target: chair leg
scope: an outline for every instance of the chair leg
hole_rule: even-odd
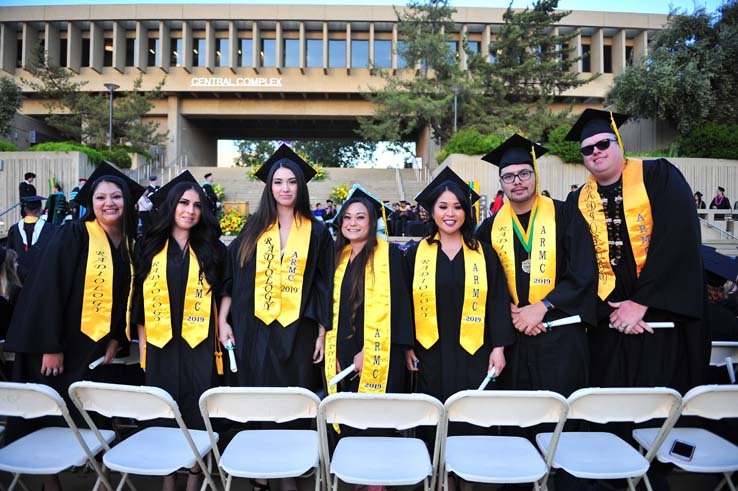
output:
[[[720,489],[726,483],[731,491],[736,491],[736,487],[733,482],[732,479],[732,472],[727,472],[723,473],[724,478],[723,479],[715,490],[716,491]]]
[[[13,490],[20,480],[20,474],[13,474],[13,478],[9,486],[8,491],[13,491]]]
[[[646,487],[647,491],[653,491],[652,484],[651,486],[650,480],[647,475],[648,474],[645,474],[641,477],[643,477],[644,483]]]
[[[314,474],[315,482],[314,491],[320,491],[320,487],[322,480],[322,464],[319,462]]]
[[[233,475],[228,475],[227,478],[225,486],[225,491],[230,491],[231,486],[233,477],[231,476]]]
[[[636,491],[635,485],[633,479],[631,478],[627,478],[628,488],[631,491]]]

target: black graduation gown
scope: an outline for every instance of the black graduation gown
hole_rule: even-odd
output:
[[[19,184],[19,198],[30,196],[34,196],[37,194],[35,186],[26,182],[27,181],[21,181]]]
[[[554,289],[545,297],[556,307],[544,316],[545,322],[579,314],[584,319],[582,323],[556,327],[544,334],[529,336],[515,330],[516,341],[506,352],[508,366],[500,380],[503,386],[520,390],[552,390],[568,397],[575,390],[588,386],[589,353],[586,331],[587,327],[596,325],[595,305],[596,291],[596,267],[593,243],[588,238],[588,228],[580,213],[570,213],[563,202],[554,199],[556,227],[556,283]],[[528,255],[517,236],[514,243],[516,261],[516,288],[520,307],[528,305],[530,275],[522,270],[522,261]],[[494,216],[483,221],[477,232],[480,241],[489,243]],[[522,226],[527,228],[530,217],[530,212],[518,216]]]
[[[97,343],[80,331],[82,306],[89,241],[89,237],[84,222],[68,222],[58,229],[45,250],[37,267],[24,286],[18,298],[6,341],[6,350],[17,354],[13,370],[13,381],[38,383],[51,386],[64,397],[73,415],[77,413],[68,397],[67,390],[73,382],[81,380],[94,380],[97,375],[87,367],[90,362],[104,355],[109,339],[117,339],[122,345],[128,341],[125,334],[130,283],[130,267],[128,258],[111,244],[113,264],[113,299],[110,332]],[[40,373],[43,353],[64,353],[64,370],[61,375],[48,377]]]
[[[615,288],[606,300],[618,302],[628,299],[648,307],[644,320],[648,322],[671,321],[677,326],[673,329],[655,329],[653,334],[627,335],[608,327],[612,307],[597,298],[598,326],[590,331],[591,379],[592,386],[665,386],[672,387],[683,393],[690,388],[702,383],[709,358],[710,345],[707,330],[703,324],[705,297],[702,262],[700,252],[701,237],[692,192],[680,171],[665,159],[643,161],[644,184],[651,206],[653,226],[647,258],[640,275],[636,276],[636,267],[625,223],[622,219],[620,234],[624,243],[621,262],[613,268],[616,277]],[[577,211],[580,189],[568,196],[567,204]],[[608,189],[600,187],[600,193]]]
[[[18,262],[17,271],[20,281],[24,283],[34,266],[38,263],[43,250],[49,243],[57,227],[44,220],[39,220],[33,225],[43,227],[35,244],[31,245],[33,232],[27,237],[28,249],[24,244],[22,234],[26,235],[26,228],[30,229],[32,227],[23,227],[22,231],[16,222],[9,230],[7,240],[7,247],[14,250],[18,255]]]
[[[408,280],[407,264],[401,251],[395,245],[389,244],[391,307],[391,341],[388,382],[386,392],[406,392],[406,383],[405,350],[412,348],[414,334],[412,326],[412,305]],[[347,264],[341,288],[341,298],[338,323],[337,348],[337,358],[342,369],[348,367],[353,361],[354,356],[363,349],[364,337],[361,327],[364,326],[364,303],[358,306],[353,324],[357,329],[352,330],[350,302],[351,285],[354,275],[365,273],[356,269],[355,260]],[[357,392],[360,379],[360,373],[355,378],[347,377],[341,385],[341,390]]]
[[[713,198],[710,204],[709,209],[725,209],[730,210],[731,208],[730,202],[728,198],[724,196],[722,201],[719,203],[717,202],[717,198]],[[715,214],[715,220],[725,220],[725,215],[719,214]],[[664,159],[659,159],[662,160]]]
[[[319,366],[312,361],[319,324],[330,330],[332,323],[332,295],[334,260],[334,243],[325,225],[313,219],[306,267],[303,279],[303,290],[299,319],[288,326],[282,326],[277,320],[267,326],[254,314],[254,293],[256,269],[256,259],[254,254],[245,267],[240,266],[238,253],[243,237],[243,231],[229,246],[224,279],[223,294],[231,297],[230,320],[236,344],[234,352],[236,358],[238,371],[230,382],[232,385],[278,387],[297,386],[316,391],[321,390],[323,377]],[[231,375],[227,355],[225,361],[227,377]]]
[[[490,353],[494,347],[511,345],[514,340],[514,329],[512,325],[510,310],[510,299],[503,270],[495,253],[488,245],[480,243],[486,262],[488,288],[486,304],[484,344],[472,356],[459,343],[461,317],[464,298],[464,255],[461,249],[451,261],[439,245],[437,254],[436,279],[437,318],[439,331],[439,340],[427,350],[416,342],[414,350],[419,362],[419,370],[417,374],[417,391],[431,395],[443,401],[458,391],[477,388],[487,374]],[[413,276],[418,244],[408,249],[406,254],[410,273]]]
[[[155,386],[166,390],[177,402],[184,420],[188,428],[205,429],[199,407],[199,398],[203,392],[212,387],[218,378],[214,360],[215,342],[216,298],[213,294],[208,337],[193,349],[181,336],[183,314],[190,259],[189,252],[183,253],[175,239],[170,239],[167,254],[167,283],[169,294],[172,331],[172,338],[162,349],[147,343],[145,379],[146,385]],[[145,325],[145,314],[143,294],[143,283],[136,282],[136,286],[132,306],[131,325],[136,326],[140,324]],[[225,256],[225,246],[219,242],[222,252],[221,261]],[[211,285],[214,294],[220,290],[219,285]]]

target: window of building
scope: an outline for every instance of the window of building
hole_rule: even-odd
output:
[[[591,72],[591,45],[582,44],[582,61],[581,59],[582,67],[582,72],[586,73]]]
[[[276,40],[274,39],[265,38],[261,40],[260,61],[260,66],[265,67],[272,67],[276,66]]]
[[[369,66],[369,41],[365,40],[354,40],[351,41],[351,68],[365,68]]]
[[[63,67],[67,67],[67,39],[60,39],[59,44],[59,66]]]
[[[134,66],[134,56],[136,45],[136,39],[132,38],[126,38],[126,48],[125,65],[130,67]]]
[[[177,67],[182,66],[183,62],[182,38],[171,37],[170,41],[170,45],[171,49],[170,56],[170,66],[174,66]]]
[[[218,38],[215,40],[216,44],[216,66],[224,67],[229,65],[229,39],[223,38]]]
[[[471,52],[472,54],[476,54],[480,52],[481,48],[481,42],[477,41],[467,41],[466,45],[467,51]]]
[[[319,68],[323,66],[323,39],[306,39],[306,63],[307,67]]]
[[[612,46],[605,45],[603,48],[603,67],[604,73],[613,73],[612,60]]]
[[[16,54],[16,66],[19,68],[23,67],[22,66],[22,59],[23,47],[23,43],[21,39],[17,39]]]
[[[407,68],[408,64],[407,60],[404,54],[405,54],[407,47],[406,41],[397,41],[397,69],[403,68]]]
[[[459,54],[458,46],[459,46],[457,41],[449,41],[447,42],[448,48],[448,54],[450,58],[450,59],[454,59],[458,58]]]
[[[374,67],[384,69],[391,68],[392,52],[392,44],[391,40],[383,40],[375,39],[374,44]]]
[[[193,57],[192,66],[197,67],[205,66],[206,62],[206,39],[202,38],[193,38]]]
[[[329,39],[328,49],[329,48],[328,64],[329,68],[346,68],[346,41],[342,39]]]
[[[158,61],[160,58],[160,45],[158,37],[153,39],[148,39],[147,62],[147,66],[153,67],[158,65]]]
[[[300,67],[300,43],[299,39],[283,39],[283,67]]]
[[[253,42],[251,38],[241,38],[240,40],[238,53],[239,57],[239,66],[245,67],[249,67],[253,66]]]
[[[88,67],[91,66],[90,51],[90,39],[82,38],[82,47],[80,64],[84,67]]]
[[[104,41],[103,64],[103,66],[107,67],[111,67],[113,59],[113,38],[105,38]]]
[[[625,55],[626,63],[627,65],[631,65],[633,61],[633,47],[631,46],[626,46],[625,51]]]

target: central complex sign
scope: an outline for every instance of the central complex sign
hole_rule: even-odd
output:
[[[282,77],[217,77],[193,77],[191,80],[191,87],[256,87],[260,88],[277,87],[282,87]]]

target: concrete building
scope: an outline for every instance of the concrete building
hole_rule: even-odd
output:
[[[42,43],[51,62],[70,68],[89,91],[106,92],[105,83],[117,84],[120,91],[131,90],[134,80],[141,74],[143,91],[152,88],[166,76],[165,98],[158,101],[147,118],[160,124],[161,131],[168,133],[164,161],[174,164],[215,166],[217,139],[302,138],[355,137],[358,116],[372,115],[372,108],[362,95],[384,84],[375,69],[391,70],[398,77],[412,77],[414,72],[398,54],[397,16],[392,6],[265,5],[160,5],[101,5],[0,7],[0,70],[18,81],[29,76],[27,68],[35,45]],[[666,23],[666,15],[574,11],[555,27],[562,33],[577,32],[572,41],[575,55],[583,57],[573,68],[587,78],[592,72],[602,74],[595,81],[563,94],[558,103],[590,105],[601,102],[615,75],[632,60],[646,53],[650,35]],[[504,8],[459,8],[455,16],[458,32],[453,36],[452,47],[465,67],[467,55],[463,44],[494,61],[487,48],[502,20]],[[431,162],[435,153],[427,129],[416,134],[417,153],[424,163]],[[47,113],[41,102],[25,89],[27,97],[21,112],[31,118]],[[42,127],[15,130],[16,141],[34,142]]]

